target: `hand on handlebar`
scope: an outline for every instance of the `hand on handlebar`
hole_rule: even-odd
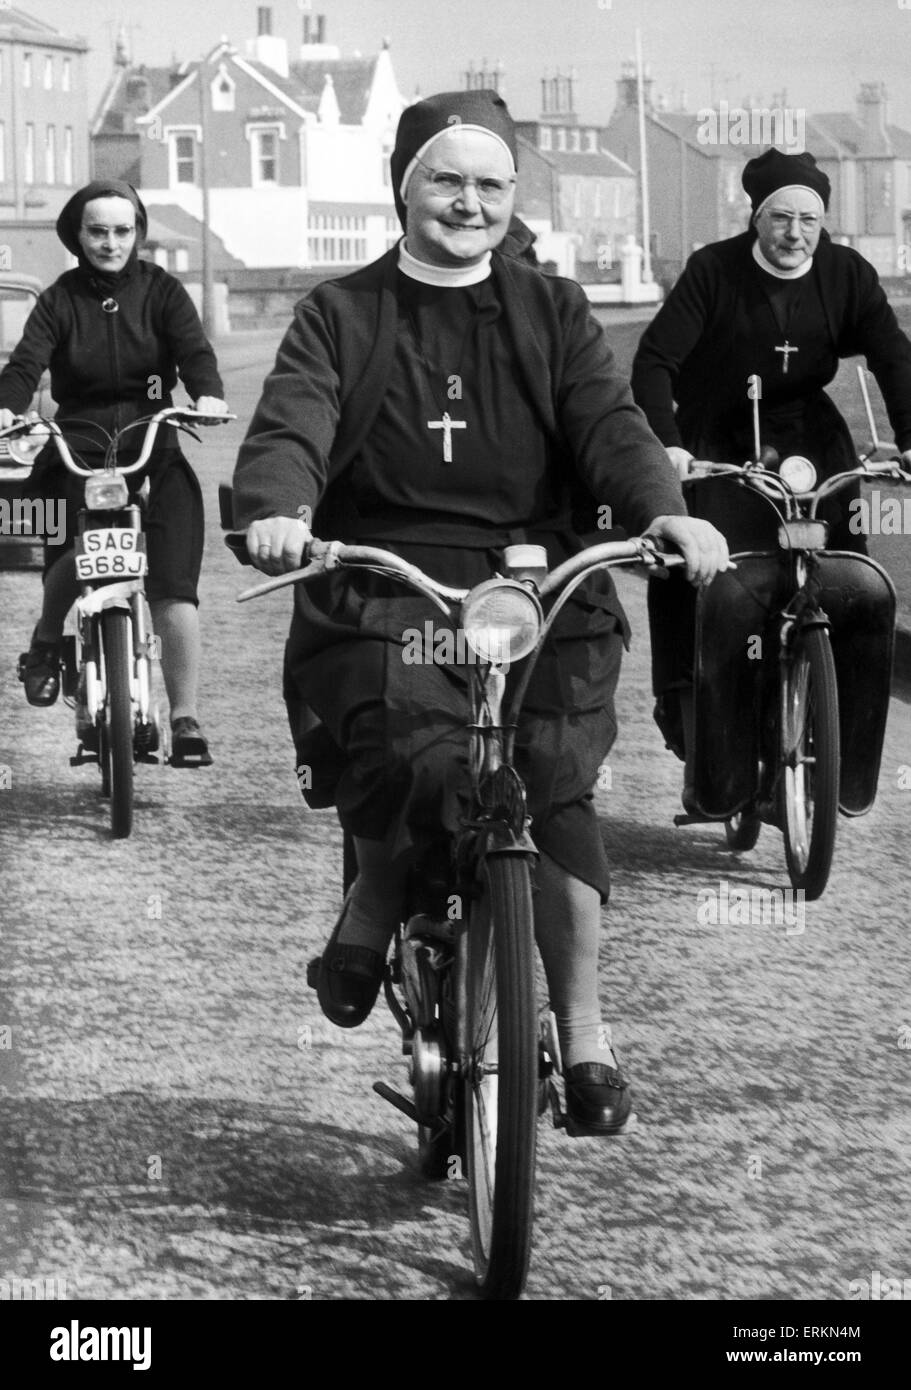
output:
[[[687,579],[695,585],[707,585],[716,574],[730,568],[730,558],[726,538],[709,522],[698,518],[686,516],[662,516],[654,519],[648,528],[648,534],[664,539],[678,548],[685,560]]]
[[[0,408],[0,430],[6,430],[12,427],[20,421],[21,417],[17,416],[14,412],[6,408]]]
[[[282,517],[270,517],[253,522],[247,530],[247,549],[252,564],[267,575],[276,576],[302,567],[304,547],[313,538],[308,524],[300,518]]]
[[[682,446],[666,446],[666,452],[681,482],[688,477],[690,470],[690,465],[695,456]]]
[[[200,413],[215,416],[224,416],[229,414],[225,400],[209,396],[200,396],[195,403],[193,408]],[[206,421],[196,421],[201,425],[205,425]]]

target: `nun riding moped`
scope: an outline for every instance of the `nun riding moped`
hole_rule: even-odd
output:
[[[790,883],[810,900],[824,893],[832,864],[838,813],[852,818],[870,810],[875,797],[889,703],[895,621],[895,588],[883,567],[864,553],[826,549],[829,525],[817,515],[821,502],[862,479],[911,483],[894,450],[880,447],[861,376],[874,442],[855,467],[817,483],[812,463],[799,455],[782,459],[760,445],[758,417],[759,379],[749,378],[754,409],[756,459],[741,466],[694,461],[683,487],[691,514],[708,519],[725,534],[736,567],[721,575],[697,597],[694,661],[692,802],[675,824],[723,821],[729,847],[742,852],[754,847],[763,823],[782,831]]]

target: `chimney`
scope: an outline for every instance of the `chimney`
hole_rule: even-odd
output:
[[[257,7],[257,37],[253,40],[248,40],[246,46],[247,56],[268,67],[281,76],[287,78],[289,74],[287,43],[284,38],[274,36],[272,32],[272,10],[270,6],[261,5]]]
[[[863,130],[863,139],[858,151],[859,155],[892,154],[892,147],[887,128],[887,92],[884,84],[876,82],[862,82],[858,98],[857,118]]]
[[[305,14],[303,20],[302,44],[300,51],[300,61],[337,60],[341,55],[338,46],[326,43],[326,16],[317,14],[314,24],[309,15]]]
[[[622,63],[621,76],[617,84],[617,110],[638,109],[638,92],[637,69],[635,59],[629,58]],[[646,68],[643,73],[643,91],[645,113],[650,113],[654,111],[652,92],[654,80]]]
[[[573,126],[578,125],[578,116],[574,109],[574,94],[573,89],[576,78],[575,69],[567,77],[558,73],[552,78],[542,78],[542,105],[539,120],[545,123]]]

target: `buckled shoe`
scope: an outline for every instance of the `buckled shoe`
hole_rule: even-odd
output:
[[[570,1132],[578,1135],[607,1136],[623,1133],[631,1120],[632,1098],[628,1083],[619,1067],[615,1069],[602,1063],[582,1062],[568,1069],[564,1075],[566,1097],[567,1127]]]
[[[20,681],[24,684],[26,699],[33,706],[50,706],[57,701],[60,690],[60,673],[62,642],[42,642],[33,637],[29,651],[19,657],[17,673]]]
[[[348,1028],[359,1026],[369,1016],[377,997],[385,972],[385,958],[378,952],[363,946],[341,943],[338,938],[345,919],[350,893],[318,964],[316,988],[319,1002],[324,1015],[339,1027]]]

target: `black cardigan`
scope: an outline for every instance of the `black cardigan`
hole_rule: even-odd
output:
[[[40,296],[26,323],[23,336],[0,375],[0,406],[19,414],[27,410],[44,369],[50,367],[51,389],[61,423],[72,417],[92,421],[110,433],[136,419],[173,404],[171,396],[179,375],[193,401],[204,395],[224,396],[214,352],[206,337],[194,305],[182,284],[156,264],[138,260],[110,291],[81,266],[65,273]],[[139,451],[142,431],[138,429],[123,450],[125,460]],[[109,296],[117,301],[117,312],[105,313],[101,304]]]
[[[667,446],[680,445],[698,437],[700,424],[731,403],[718,401],[718,384],[730,346],[736,296],[745,276],[753,273],[752,245],[757,235],[754,230],[702,248],[692,255],[666,302],[644,333],[634,361],[631,380],[634,395],[659,439]],[[834,244],[824,230],[814,255],[813,270],[838,358],[864,355],[881,389],[899,450],[911,448],[911,343],[899,326],[873,266],[852,248]],[[674,414],[674,400],[682,412],[680,422]]]
[[[235,524],[240,528],[269,515],[296,516],[304,506],[314,511],[329,489],[344,490],[343,473],[358,453],[379,411],[393,360],[398,316],[396,294],[397,246],[374,263],[343,278],[320,285],[296,309],[240,452],[234,476]],[[496,252],[491,259],[494,283],[515,348],[516,367],[540,413],[542,427],[557,443],[559,452],[598,503],[610,504],[615,521],[635,534],[659,514],[686,514],[679,485],[667,458],[635,403],[580,287]]]

